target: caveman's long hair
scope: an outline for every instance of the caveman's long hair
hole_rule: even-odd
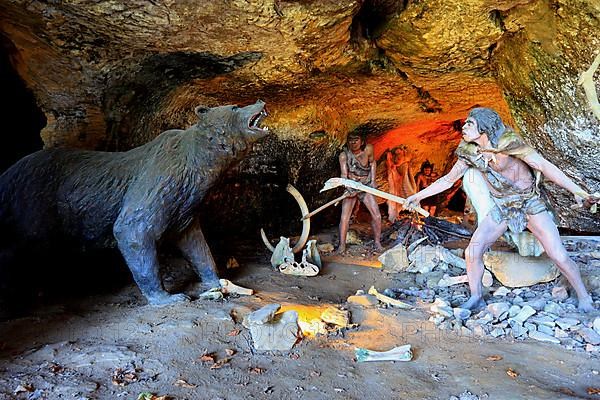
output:
[[[468,117],[473,118],[477,123],[478,128],[480,132],[487,134],[489,140],[494,147],[497,147],[500,138],[505,131],[506,128],[497,112],[489,108],[478,107],[471,110]]]

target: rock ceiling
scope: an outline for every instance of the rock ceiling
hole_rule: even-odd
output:
[[[268,123],[275,136],[261,146],[228,182],[248,181],[296,184],[308,198],[319,203],[318,189],[326,178],[338,173],[335,156],[349,130],[365,129],[380,155],[386,147],[403,143],[414,149],[417,161],[429,158],[442,168],[453,162],[451,152],[460,137],[451,127],[475,105],[493,107],[532,144],[578,182],[583,182],[592,190],[600,190],[599,121],[593,117],[577,79],[600,49],[600,3],[596,0],[323,0],[319,1],[251,0],[207,1],[141,0],[119,1],[85,0],[39,1],[0,0],[0,39],[10,55],[12,65],[33,93],[48,122],[41,134],[46,146],[64,145],[104,150],[124,150],[145,142],[167,128],[182,127],[193,122],[192,108],[200,104],[247,104],[260,98],[266,101],[272,115]],[[600,231],[599,218],[568,209],[571,201],[567,193],[551,187],[551,196],[562,225],[585,231]],[[268,210],[269,191],[250,196]]]

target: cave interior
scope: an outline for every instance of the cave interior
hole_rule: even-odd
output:
[[[344,4],[276,1],[270,5],[254,1],[224,9],[215,5],[205,9],[174,5],[161,12],[151,5],[139,9],[31,3],[23,6],[2,4],[0,68],[4,141],[0,169],[4,171],[21,157],[43,148],[69,147],[101,151],[126,151],[151,140],[165,130],[193,125],[195,105],[249,104],[261,98],[268,103],[270,135],[239,163],[227,171],[204,199],[201,211],[207,237],[218,244],[242,236],[260,245],[258,229],[292,237],[299,229],[295,203],[283,189],[289,182],[299,189],[312,209],[338,196],[340,191],[318,192],[326,179],[339,175],[338,156],[350,131],[359,131],[374,148],[378,187],[388,191],[386,152],[404,147],[410,156],[411,176],[417,173],[425,160],[431,162],[438,177],[448,172],[456,159],[454,151],[461,139],[461,126],[472,107],[488,107],[496,110],[508,126],[514,127],[528,143],[565,168],[572,178],[592,191],[598,189],[597,146],[593,138],[599,131],[581,88],[571,86],[588,64],[598,26],[597,9],[584,1],[590,12],[568,13],[571,2],[559,5],[554,2],[475,2],[464,8],[434,2],[363,0]],[[600,229],[597,219],[570,211],[568,194],[550,183],[550,201],[558,211],[560,228],[571,233],[593,233]],[[339,208],[332,207],[313,217],[313,232],[337,225]],[[440,209],[457,215],[464,207],[464,195],[460,192],[443,200]],[[140,26],[118,25],[125,17],[143,21]],[[449,20],[471,23],[445,30]],[[204,22],[202,31],[192,25],[192,15]],[[572,37],[573,26],[579,24],[579,38]],[[382,212],[386,218],[385,200],[379,199]],[[590,42],[583,41],[583,33],[590,33]],[[221,12],[223,20],[213,18]]]

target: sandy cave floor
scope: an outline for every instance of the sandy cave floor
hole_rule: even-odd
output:
[[[600,387],[600,358],[596,355],[568,350],[556,345],[527,340],[476,338],[438,329],[428,320],[430,304],[417,302],[414,310],[348,305],[345,300],[359,289],[397,287],[404,284],[397,276],[385,274],[381,269],[346,263],[367,264],[377,256],[362,248],[351,247],[351,255],[341,262],[326,262],[320,275],[310,278],[283,275],[270,269],[268,251],[260,249],[239,260],[240,268],[224,271],[224,275],[236,283],[256,290],[256,294],[248,297],[231,296],[222,301],[202,300],[162,307],[147,306],[133,283],[110,293],[93,295],[36,309],[30,316],[0,323],[0,399],[136,399],[142,391],[175,399],[279,399],[288,398],[321,399],[325,398],[358,399],[364,398],[445,399],[469,392],[483,399],[541,399],[600,398],[600,395],[588,394],[588,389]],[[249,331],[240,324],[244,315],[274,301],[301,313],[317,312],[328,305],[347,306],[357,327],[322,336],[305,338],[288,353],[253,351]],[[414,358],[409,362],[387,362],[357,363],[354,358],[355,347],[383,350],[409,343],[413,346]],[[193,280],[193,275],[180,259],[167,262],[167,287],[172,288]],[[205,354],[211,354],[216,362],[200,360]]]

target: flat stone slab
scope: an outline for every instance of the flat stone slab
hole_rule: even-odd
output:
[[[539,341],[545,342],[549,342],[557,344],[560,344],[560,340],[553,336],[543,333],[539,331],[530,331],[529,333],[529,337]]]
[[[600,334],[598,334],[595,330],[586,327],[579,330],[578,333],[586,342],[593,345],[597,345],[600,344]]]
[[[350,315],[349,311],[345,310],[341,310],[333,306],[329,306],[322,312],[320,317],[322,321],[331,324],[335,325],[339,327],[348,327],[350,324]]]
[[[543,311],[547,303],[546,300],[542,299],[535,299],[530,301],[525,302],[525,305],[529,306],[535,310],[538,311]]]
[[[555,321],[558,326],[562,329],[564,330],[568,330],[572,327],[577,325],[581,322],[577,319],[573,318],[560,318]]]
[[[555,318],[550,317],[545,315],[543,316],[538,315],[538,316],[530,318],[529,321],[538,325],[544,325],[548,327],[553,328],[555,325]]]
[[[554,336],[554,330],[551,328],[547,326],[538,324],[536,329],[537,331],[545,334],[550,336]]]
[[[246,326],[249,327],[253,325],[257,325],[264,324],[272,320],[277,311],[281,308],[281,304],[270,304],[263,307],[258,310],[251,313],[246,317],[244,321]]]
[[[561,301],[566,300],[569,296],[567,289],[563,286],[557,286],[552,289],[552,298]]]
[[[499,328],[494,328],[490,333],[491,336],[493,337],[497,337],[505,335],[505,330],[502,328],[501,328],[497,327]]]
[[[297,341],[302,337],[298,323],[298,313],[294,310],[288,310],[278,315],[270,322],[262,324],[255,324],[250,326],[250,330],[253,341],[254,349],[261,351],[290,351]]]
[[[435,313],[439,314],[447,318],[451,317],[455,314],[452,308],[449,303],[444,300],[440,298],[436,298],[435,302],[433,304],[430,308],[431,311]]]
[[[517,315],[521,311],[521,307],[517,305],[513,305],[509,308],[508,315],[511,318]]]
[[[555,327],[554,332],[554,336],[560,339],[568,338],[569,336],[567,332],[558,327]]]
[[[503,286],[500,286],[495,292],[494,290],[493,296],[499,297],[503,297],[511,293],[511,290]]]
[[[504,313],[509,311],[511,305],[507,302],[499,302],[497,303],[491,303],[487,305],[487,309],[491,312],[494,317],[497,318]]]
[[[491,251],[484,254],[484,264],[504,286],[511,287],[519,287],[530,286],[538,283],[549,282],[555,279],[559,276],[559,270],[545,254],[538,257],[524,257],[515,252]]]
[[[596,317],[593,322],[593,328],[599,335],[600,333],[600,317]]]
[[[545,305],[544,310],[545,312],[559,316],[563,314],[564,310],[561,306],[556,303],[552,302],[549,302]]]
[[[398,245],[388,250],[379,256],[378,260],[382,263],[383,267],[383,271],[390,273],[400,272],[404,271],[408,268],[410,263],[408,258],[408,254],[406,248],[402,244],[398,244]]]
[[[516,316],[510,319],[520,324],[523,324],[529,317],[533,316],[536,312],[534,309],[527,305],[523,307],[522,308]]]

